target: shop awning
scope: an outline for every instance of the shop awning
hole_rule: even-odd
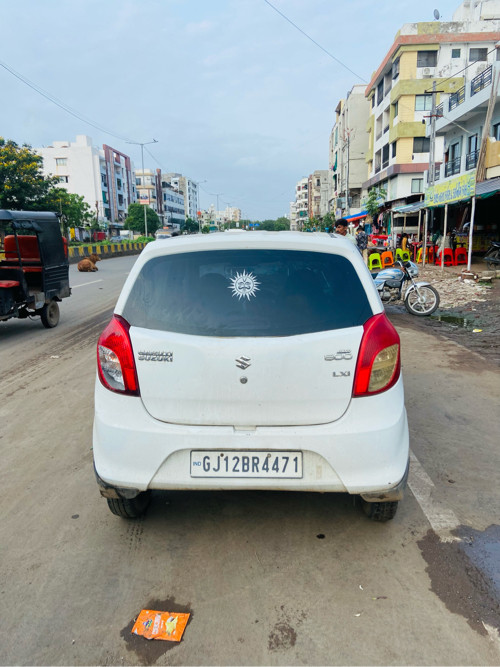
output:
[[[395,213],[408,214],[414,213],[419,211],[425,207],[425,201],[419,201],[421,202],[416,202],[408,205],[400,206],[394,208],[391,210]]]
[[[347,217],[343,218],[350,222],[353,222],[363,218],[367,216],[368,215],[368,211],[363,211],[358,214],[356,214],[349,216],[345,216]]]
[[[476,184],[476,189],[475,194],[479,197],[493,194],[498,191],[500,191],[500,177],[496,177]]]

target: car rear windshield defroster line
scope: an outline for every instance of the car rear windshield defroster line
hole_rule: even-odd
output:
[[[269,337],[288,336],[340,329],[362,325],[372,314],[366,294],[354,268],[347,258],[335,254],[304,251],[248,249],[242,250],[235,249],[169,254],[151,259],[143,267],[132,288],[122,315],[131,326],[201,336],[228,337]]]

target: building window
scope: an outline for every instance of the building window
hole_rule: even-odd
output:
[[[437,63],[437,51],[417,51],[417,67],[435,67]]]
[[[422,193],[423,191],[423,178],[413,178],[411,182],[411,193],[414,194]]]
[[[371,108],[373,109],[375,106],[375,95],[374,93],[371,99]]]
[[[141,186],[142,184],[141,179],[140,177],[136,177],[136,186]]]
[[[413,142],[413,153],[428,153],[430,149],[430,139],[426,137],[414,137]]]
[[[393,106],[394,108],[394,117],[395,119],[398,115],[399,107],[398,101],[396,101]]]
[[[384,96],[384,80],[382,79],[378,85],[377,88],[377,105],[380,104]]]
[[[494,137],[497,141],[500,140],[500,123],[496,123],[498,124],[493,125],[493,135]]]
[[[451,57],[454,59],[462,57],[461,56],[461,49],[459,48],[453,48],[451,53]]]
[[[469,62],[478,62],[487,60],[487,48],[470,48],[469,53]]]
[[[60,176],[56,178],[58,178],[58,182],[61,183],[68,183],[69,176]]]
[[[392,79],[396,79],[399,75],[400,65],[400,58],[398,58],[393,62],[392,69]]]
[[[67,158],[55,158],[56,166],[66,166],[67,164]]]
[[[393,159],[394,158],[396,157],[397,147],[397,141],[393,141],[391,145],[392,149],[391,155]]]
[[[415,95],[415,111],[430,111],[432,108],[432,95]]]
[[[500,48],[496,48],[496,60],[499,61],[500,61]]]

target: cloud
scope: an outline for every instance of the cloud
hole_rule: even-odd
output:
[[[202,20],[204,21],[194,22],[188,23],[185,28],[186,33],[191,36],[198,36],[206,34],[212,31],[216,26],[215,22],[208,20]]]

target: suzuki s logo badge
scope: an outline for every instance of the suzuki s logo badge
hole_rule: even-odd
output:
[[[351,360],[353,357],[351,350],[340,350],[333,354],[325,355],[324,358],[325,361],[332,361]]]
[[[250,362],[250,358],[243,356],[238,357],[240,358],[235,359],[237,367],[243,370],[245,370],[252,364],[248,363]]]
[[[138,357],[139,361],[148,361],[169,362],[173,362],[173,352],[160,352],[138,351]]]

